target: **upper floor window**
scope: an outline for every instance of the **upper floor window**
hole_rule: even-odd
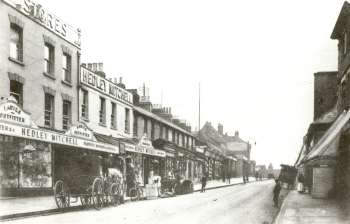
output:
[[[82,103],[81,112],[82,118],[87,119],[88,119],[88,91],[84,90],[83,88],[82,91]]]
[[[45,93],[45,102],[44,119],[44,125],[47,127],[53,128],[54,126],[54,96],[51,95],[47,93]]]
[[[172,130],[172,140],[175,144],[176,143],[175,134],[175,130]]]
[[[344,40],[343,47],[343,54],[346,54],[347,52],[348,45],[347,47],[348,43],[348,38],[347,33],[348,32],[344,31],[344,35],[343,42]]]
[[[71,122],[71,102],[67,100],[63,100],[63,113],[62,120],[63,124],[62,122],[62,127],[64,130],[68,130],[69,126],[70,128]]]
[[[111,103],[111,126],[112,128],[116,128],[117,126],[117,112],[116,103],[112,102]]]
[[[125,133],[130,133],[130,110],[127,108],[125,108]]]
[[[106,106],[105,99],[101,97],[100,98],[99,116],[99,123],[105,125],[106,123]]]
[[[18,104],[23,107],[23,84],[19,82],[12,80],[10,80],[10,95],[14,97],[17,101]]]
[[[23,60],[23,29],[17,25],[11,23],[10,28],[10,58],[12,58],[22,62]]]
[[[144,118],[144,133],[147,134],[149,133],[147,133],[148,129],[148,123],[146,118]]]
[[[44,50],[44,72],[51,75],[54,75],[54,46],[48,43],[45,43]]]
[[[63,53],[63,63],[62,61],[63,65],[62,68],[63,76],[63,80],[69,83],[71,83],[71,56],[69,54]]]

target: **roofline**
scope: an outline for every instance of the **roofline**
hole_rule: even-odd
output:
[[[150,116],[146,113],[151,113],[156,119],[158,121],[164,123],[173,128],[194,138],[198,138],[191,133],[181,128],[159,116],[138,106],[133,105],[132,108],[136,111],[144,115],[149,117]]]
[[[349,11],[350,11],[350,4],[346,1],[344,1],[343,5],[340,12],[334,27],[332,33],[330,37],[332,39],[337,39],[339,38],[339,34],[338,30],[340,27],[340,26],[344,25],[344,17],[349,16],[347,12],[346,14],[346,10]]]

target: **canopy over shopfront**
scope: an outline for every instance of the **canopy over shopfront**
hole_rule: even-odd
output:
[[[315,159],[319,160],[332,159],[336,157],[340,138],[341,132],[344,127],[348,122],[350,118],[350,111],[343,111],[338,117],[326,132],[311,150],[304,158],[301,163],[310,163],[311,161],[313,164]]]

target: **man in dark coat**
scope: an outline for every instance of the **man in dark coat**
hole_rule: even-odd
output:
[[[205,192],[206,182],[207,184],[207,178],[205,174],[204,174],[201,179],[201,184],[202,184],[201,188],[201,192]]]
[[[281,189],[280,181],[279,180],[275,180],[276,182],[276,184],[273,190],[273,197],[274,207],[278,207],[278,204],[279,196]]]

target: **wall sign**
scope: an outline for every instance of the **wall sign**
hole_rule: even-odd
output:
[[[40,4],[35,2],[32,0],[3,0],[14,7],[19,11],[30,17],[33,20],[41,24],[61,37],[73,44],[80,47],[80,31],[67,24],[46,9]]]
[[[132,104],[132,94],[126,90],[122,88],[121,88],[112,82],[98,75],[93,72],[82,66],[81,65],[80,82],[80,83],[86,86],[94,89],[112,98],[125,103],[128,104]]]

